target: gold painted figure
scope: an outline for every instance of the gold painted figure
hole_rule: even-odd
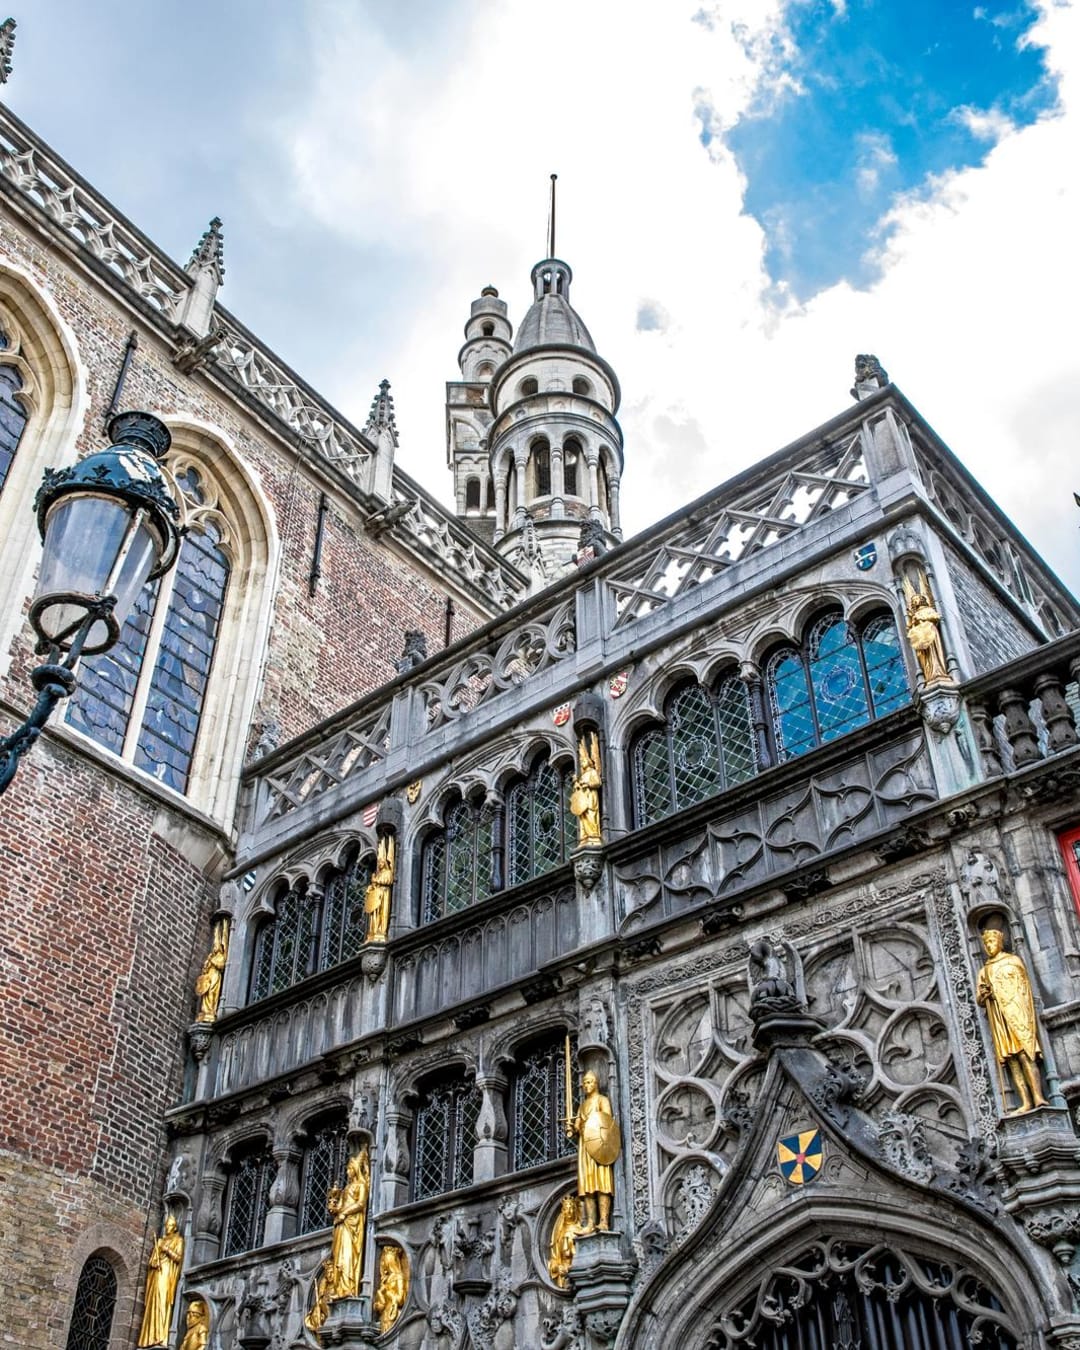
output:
[[[908,641],[915,654],[926,684],[950,679],[939,627],[942,615],[937,611],[926,576],[919,572],[917,588],[906,575],[903,582],[907,616],[906,627]]]
[[[999,1066],[1007,1066],[1020,1103],[1010,1114],[1019,1115],[1048,1104],[1043,1094],[1038,1060],[1042,1057],[1030,980],[1022,959],[1004,948],[1004,933],[998,924],[990,924],[982,931],[982,943],[988,958],[978,973],[976,995],[978,1004],[986,1009],[996,1059]],[[1002,1077],[1001,1088],[1004,1105],[1008,1106]]]
[[[570,811],[578,818],[579,832],[578,839],[579,845],[597,845],[602,843],[600,816],[599,790],[602,785],[602,764],[597,734],[593,732],[588,738],[582,736],[579,741],[579,771],[573,780],[570,798]]]
[[[568,1288],[568,1274],[574,1258],[577,1237],[585,1231],[579,1221],[579,1203],[576,1194],[569,1193],[563,1197],[560,1211],[553,1227],[549,1253],[548,1269],[553,1282],[560,1288]]]
[[[316,1280],[314,1302],[304,1319],[305,1326],[317,1334],[329,1315],[331,1299],[336,1296],[336,1271],[332,1259],[328,1257],[322,1262]],[[328,1203],[331,1195],[340,1196],[340,1190],[334,1187],[328,1195]]]
[[[366,941],[382,943],[387,940],[389,927],[392,889],[395,876],[395,845],[393,835],[385,834],[379,840],[375,867],[366,892],[364,906],[368,919]]]
[[[582,1080],[583,1096],[576,1114],[568,1123],[568,1134],[578,1137],[578,1169],[577,1192],[580,1199],[580,1233],[609,1230],[614,1187],[612,1166],[621,1149],[621,1135],[608,1098],[599,1091],[598,1079],[593,1071],[587,1071]]]
[[[147,1263],[144,1309],[140,1332],[136,1343],[138,1347],[155,1347],[167,1345],[173,1308],[184,1252],[184,1240],[179,1231],[176,1219],[170,1214],[166,1219],[162,1236],[156,1239]]]
[[[212,1023],[216,1020],[222,990],[223,976],[228,954],[228,920],[222,919],[215,927],[212,948],[195,983],[195,991],[199,1001],[196,1017],[196,1023]]]
[[[366,1218],[370,1185],[370,1158],[366,1144],[348,1160],[346,1171],[346,1184],[343,1190],[334,1187],[328,1195],[328,1208],[333,1218],[334,1228],[330,1258],[335,1270],[335,1291],[333,1297],[356,1296],[359,1292],[362,1273]]]
[[[396,1244],[387,1244],[381,1248],[379,1260],[379,1281],[372,1305],[373,1312],[380,1317],[380,1332],[385,1333],[395,1324],[403,1309],[408,1295],[409,1275],[407,1258],[403,1249]]]
[[[209,1311],[205,1301],[196,1298],[189,1305],[186,1316],[186,1330],[178,1350],[206,1350],[209,1337]]]

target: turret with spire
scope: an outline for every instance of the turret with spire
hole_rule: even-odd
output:
[[[553,174],[547,256],[532,268],[533,302],[518,328],[512,347],[504,303],[482,316],[479,333],[490,345],[482,357],[468,340],[459,357],[463,375],[475,377],[466,384],[448,385],[447,420],[449,454],[458,490],[457,510],[471,527],[493,539],[497,549],[520,566],[542,561],[542,569],[531,566],[538,586],[560,574],[575,559],[584,533],[595,551],[620,540],[619,487],[623,464],[622,433],[615,416],[621,396],[615,372],[598,354],[587,327],[569,302],[572,268],[555,254],[555,178]],[[473,308],[467,338],[485,298],[498,294],[488,287]]]

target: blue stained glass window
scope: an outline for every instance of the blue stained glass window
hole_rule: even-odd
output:
[[[774,732],[779,758],[783,760],[791,759],[814,747],[817,742],[817,733],[806,673],[801,654],[797,649],[786,649],[774,654],[768,664],[767,671],[769,694],[772,707]]]
[[[911,696],[896,626],[891,616],[882,615],[871,619],[865,626],[862,636],[862,646],[871,698],[875,716],[881,716],[909,703]]]
[[[811,631],[809,642],[810,670],[814,702],[816,707],[820,740],[824,743],[850,731],[870,720],[870,712],[858,642],[849,624],[841,617],[827,617],[818,621]]]
[[[18,371],[12,365],[0,365],[0,491],[2,491],[28,418],[26,410],[16,396],[23,383]]]
[[[118,754],[122,752],[142,663],[158,596],[158,580],[144,587],[123,626],[118,643],[107,652],[86,658],[80,663],[78,683],[68,703],[66,721],[91,737],[100,745]]]

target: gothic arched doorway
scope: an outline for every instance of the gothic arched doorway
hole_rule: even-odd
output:
[[[966,1350],[976,1343],[984,1350],[1016,1350],[1021,1342],[1003,1306],[983,1281],[954,1257],[932,1257],[897,1246],[834,1240],[811,1241],[791,1260],[768,1269],[755,1288],[717,1316],[705,1350],[865,1350]]]

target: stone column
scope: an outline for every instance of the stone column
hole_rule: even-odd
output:
[[[477,1141],[474,1152],[474,1183],[491,1180],[507,1171],[507,1143],[508,1129],[505,1108],[505,1097],[509,1081],[502,1072],[496,1071],[477,1076],[477,1085],[484,1096],[477,1122]]]
[[[516,487],[514,509],[514,528],[521,528],[524,524],[526,505],[526,468],[528,460],[527,447],[521,446],[514,449]]]
[[[407,1107],[390,1104],[386,1111],[387,1131],[385,1149],[382,1161],[380,1211],[396,1207],[408,1201],[411,1163],[411,1155],[409,1147],[409,1132],[412,1122],[412,1112]]]
[[[194,1218],[194,1242],[193,1265],[216,1259],[219,1255],[222,1222],[223,1196],[226,1185],[226,1178],[221,1172],[214,1170],[203,1174],[199,1183],[199,1201]]]
[[[747,660],[742,662],[740,669],[740,678],[748,688],[752,724],[755,738],[755,746],[759,769],[763,770],[772,766],[764,691],[761,671],[756,662]]]
[[[504,467],[495,474],[495,527],[494,538],[497,542],[507,531],[507,472]]]
[[[592,450],[586,453],[588,468],[588,481],[589,515],[593,518],[598,518],[600,513],[598,486],[598,451]]]
[[[550,451],[551,473],[551,518],[556,519],[565,518],[565,496],[563,448],[558,444],[553,444]]]
[[[303,1155],[294,1140],[273,1149],[277,1170],[269,1195],[270,1206],[267,1212],[264,1233],[264,1245],[287,1239],[295,1235],[297,1227],[297,1214],[300,1196],[299,1164]]]

